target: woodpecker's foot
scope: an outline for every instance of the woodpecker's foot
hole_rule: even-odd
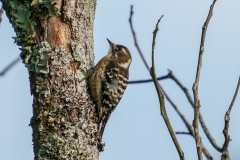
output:
[[[105,151],[104,150],[105,143],[102,143],[102,138],[99,134],[98,137],[98,141],[97,145],[99,152]]]
[[[99,153],[100,152],[104,151],[105,143],[99,143],[98,146]]]

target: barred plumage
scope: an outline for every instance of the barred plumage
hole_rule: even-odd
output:
[[[99,128],[99,133],[100,137],[102,137],[106,124],[111,114],[114,110],[119,102],[127,86],[128,82],[128,72],[131,61],[131,55],[129,51],[125,46],[121,45],[116,45],[107,39],[110,45],[109,51],[107,55],[101,59],[93,69],[89,77],[89,83],[90,93],[97,107]]]

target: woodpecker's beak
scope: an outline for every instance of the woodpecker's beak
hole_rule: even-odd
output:
[[[110,46],[110,53],[113,55],[115,55],[116,45],[113,43],[108,39],[106,40],[109,42]]]
[[[107,42],[108,41],[110,45],[111,45],[115,44],[113,43],[107,38]]]

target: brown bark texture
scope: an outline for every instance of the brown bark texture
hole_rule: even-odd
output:
[[[16,33],[15,41],[21,48],[21,55],[22,60],[29,72],[30,85],[33,98],[33,114],[30,124],[33,130],[34,160],[99,160],[99,152],[97,146],[97,134],[98,128],[95,118],[96,116],[95,107],[88,94],[86,77],[94,63],[93,27],[96,5],[96,0],[34,0],[30,1],[16,0],[2,0],[3,6],[10,21]]]

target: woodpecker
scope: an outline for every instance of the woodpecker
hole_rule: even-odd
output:
[[[121,99],[126,88],[128,83],[129,71],[129,67],[132,60],[131,55],[127,47],[117,44],[112,43],[109,39],[106,40],[110,43],[110,48],[108,54],[101,59],[96,65],[93,69],[89,77],[89,88],[90,94],[97,108],[98,121],[99,127],[99,135],[102,139],[103,132],[112,112],[113,112]]]

